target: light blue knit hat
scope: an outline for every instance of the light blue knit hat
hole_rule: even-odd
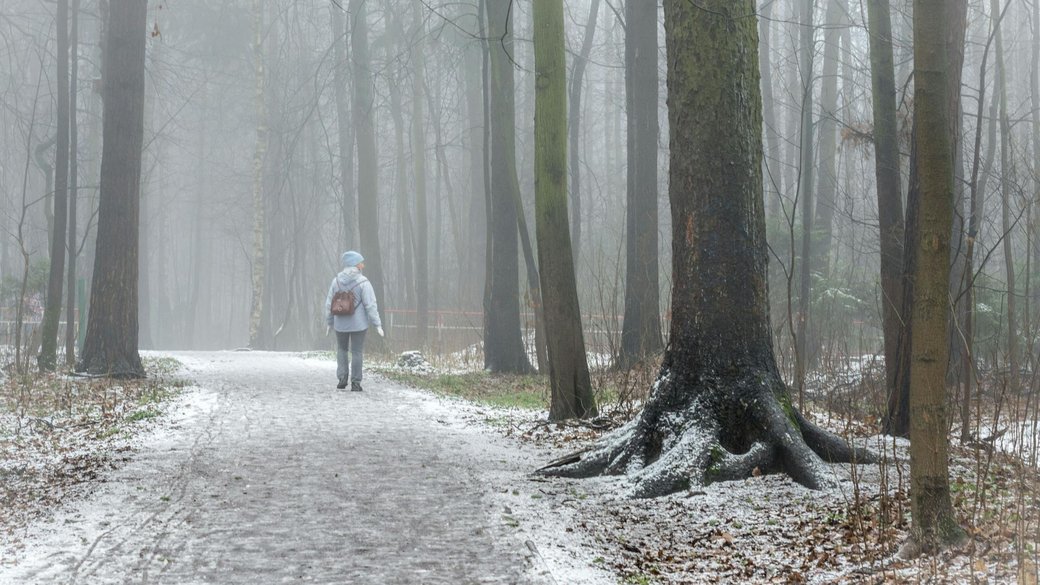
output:
[[[346,251],[341,257],[341,264],[345,267],[352,267],[356,266],[364,261],[364,257],[359,253],[355,251]]]

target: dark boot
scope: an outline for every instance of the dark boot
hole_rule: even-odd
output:
[[[351,387],[351,391],[357,392],[361,392],[362,391],[362,387],[360,382],[352,382]]]
[[[337,385],[337,389],[345,389],[348,383],[348,381],[345,377],[344,379],[340,379]]]

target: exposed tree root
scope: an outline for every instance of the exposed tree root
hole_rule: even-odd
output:
[[[760,474],[783,472],[807,488],[818,489],[833,483],[825,462],[873,462],[877,458],[868,451],[850,446],[842,439],[811,423],[789,405],[786,388],[776,375],[737,375],[721,379],[713,377],[680,382],[664,371],[659,379],[652,396],[641,416],[602,439],[590,448],[567,455],[537,470],[543,474],[566,477],[588,477],[598,475],[628,475],[634,483],[630,495],[637,497],[655,497],[718,481],[737,480]]]

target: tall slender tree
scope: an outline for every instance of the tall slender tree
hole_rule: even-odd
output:
[[[549,416],[551,420],[591,417],[596,414],[585,350],[567,215],[567,158],[566,111],[567,103],[563,7],[562,0],[535,0],[533,7],[536,90],[535,123],[535,165],[537,240],[547,339],[551,400]]]
[[[69,80],[69,0],[58,0],[55,20],[57,32],[57,120],[54,172],[53,221],[51,226],[50,257],[50,267],[46,300],[43,319],[40,354],[37,359],[40,370],[51,371],[55,370],[59,322],[64,301],[63,286],[66,275],[65,270],[68,206],[70,105]]]
[[[660,317],[658,239],[658,143],[659,125],[658,116],[659,86],[658,63],[658,6],[656,2],[626,0],[625,58],[625,81],[628,136],[627,140],[626,237],[626,254],[625,303],[622,330],[620,366],[629,367],[660,350],[662,346]]]
[[[144,73],[147,20],[147,0],[111,0],[104,50],[104,90],[103,143],[99,215],[89,319],[82,355],[76,367],[77,371],[116,377],[144,377],[144,371],[138,351],[138,275],[139,205],[143,137],[145,80]]]
[[[425,72],[425,23],[423,13],[423,1],[415,0],[413,4],[413,20],[410,47],[412,103],[412,115],[411,124],[416,223],[415,244],[416,281],[417,341],[421,347],[426,345],[428,335],[430,290],[429,273],[429,260],[428,213],[426,175],[426,142],[423,103],[426,91]]]
[[[264,195],[264,176],[269,143],[269,134],[266,92],[266,74],[264,48],[264,3],[260,0],[252,0],[253,20],[253,53],[255,73],[254,104],[256,115],[256,140],[253,161],[253,177],[252,194],[253,216],[252,291],[249,325],[249,339],[251,347],[258,347],[261,342],[265,294],[267,258],[265,245],[267,228],[266,207]]]
[[[349,41],[346,35],[342,5],[331,1],[330,6],[335,64],[334,69],[334,79],[338,137],[338,159],[340,174],[340,199],[342,229],[344,248],[354,248],[357,228],[357,210],[354,193],[354,146],[353,125],[351,121],[347,83],[350,76],[350,68]]]
[[[657,382],[640,416],[591,449],[549,464],[545,472],[574,476],[627,473],[635,480],[635,496],[654,496],[686,489],[691,485],[782,470],[807,487],[816,488],[829,482],[823,461],[870,460],[870,456],[810,423],[792,406],[789,393],[776,365],[769,314],[762,174],[762,127],[755,10],[754,0],[704,0],[695,4],[682,0],[664,0],[668,60],[668,95],[671,151],[669,181],[673,234],[673,279],[670,341]]]
[[[77,332],[77,314],[76,310],[77,298],[77,269],[78,243],[77,208],[79,180],[78,175],[78,114],[77,110],[79,70],[78,63],[80,0],[72,0],[70,32],[70,89],[69,122],[70,127],[68,219],[68,232],[66,244],[68,253],[67,274],[65,349],[65,364],[72,368],[75,363]]]
[[[575,266],[579,264],[581,248],[582,207],[580,142],[582,115],[582,92],[585,81],[585,73],[594,41],[599,12],[600,0],[592,0],[589,10],[589,15],[586,23],[580,52],[573,56],[572,74],[569,83],[569,104],[568,108],[569,118],[569,161],[571,185],[570,189],[571,209],[571,236],[575,261]]]
[[[366,275],[372,284],[378,299],[385,302],[383,295],[384,285],[378,218],[378,154],[376,141],[373,73],[369,48],[368,31],[367,0],[350,0],[349,11],[352,16],[351,41],[353,81],[353,101],[351,109],[357,143],[358,219],[361,251],[366,259]]]
[[[902,290],[901,274],[903,259],[904,220],[902,198],[898,125],[896,115],[896,96],[892,41],[890,0],[867,0],[868,11],[874,126],[875,172],[880,239],[880,263],[881,299],[887,396],[898,397],[896,382],[899,332],[901,328]],[[887,422],[898,423],[889,416]]]

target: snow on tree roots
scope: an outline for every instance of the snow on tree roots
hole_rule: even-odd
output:
[[[790,403],[786,387],[777,375],[745,375],[679,380],[666,371],[661,374],[641,415],[587,449],[557,459],[539,470],[543,474],[565,477],[589,477],[599,475],[628,475],[633,483],[630,495],[634,497],[655,497],[719,481],[737,480],[760,474],[784,472],[809,489],[818,489],[833,484],[825,463],[875,462],[875,456],[867,450],[852,447],[839,437],[807,421]]]

